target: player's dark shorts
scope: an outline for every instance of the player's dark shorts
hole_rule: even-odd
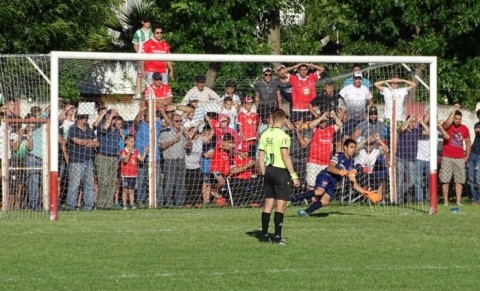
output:
[[[323,171],[318,174],[316,180],[315,185],[316,189],[318,187],[324,189],[326,194],[330,196],[332,200],[334,197],[334,193],[335,181],[329,174],[324,171]]]
[[[122,177],[122,184],[123,188],[128,189],[135,189],[137,177]]]
[[[290,176],[287,169],[283,168],[279,168],[270,166],[266,168],[264,183],[264,194],[265,198],[271,198],[279,200],[283,200],[288,201],[290,198]]]

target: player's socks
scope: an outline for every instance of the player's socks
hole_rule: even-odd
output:
[[[323,206],[323,203],[320,201],[318,201],[314,203],[309,206],[305,211],[306,212],[309,214],[310,214],[319,209]]]
[[[262,236],[264,236],[268,235],[268,231],[270,219],[271,214],[270,213],[262,212],[261,220],[262,222]]]
[[[309,199],[315,196],[314,190],[310,190],[303,193],[296,195],[290,198],[291,202],[303,201],[305,199]]]
[[[281,235],[283,224],[284,214],[279,212],[275,212],[274,215],[275,233],[275,237],[279,236],[280,238],[281,236]]]

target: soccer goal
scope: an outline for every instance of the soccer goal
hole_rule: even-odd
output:
[[[132,135],[137,157],[145,157],[132,175],[137,177],[132,186],[127,172],[120,173],[121,163],[118,154],[108,148],[109,138],[92,137],[93,154],[88,147],[71,148],[80,152],[67,154],[82,162],[83,149],[96,160],[69,171],[69,175],[94,175],[93,185],[70,178],[64,185],[59,174],[59,154],[61,143],[51,142],[49,170],[50,182],[50,211],[52,220],[57,219],[58,199],[64,193],[83,192],[83,198],[76,195],[77,207],[95,207],[104,208],[141,206],[152,207],[192,207],[218,201],[218,206],[254,206],[263,200],[262,183],[253,162],[247,165],[249,159],[255,161],[256,135],[268,121],[268,116],[239,118],[239,114],[253,98],[253,111],[261,115],[277,106],[277,99],[266,96],[277,90],[277,68],[282,64],[289,67],[299,63],[314,64],[325,68],[316,85],[316,95],[322,94],[327,78],[337,93],[342,92],[344,103],[339,105],[346,113],[335,137],[331,137],[331,152],[342,150],[339,136],[352,135],[361,145],[357,158],[363,149],[364,160],[358,162],[360,172],[358,178],[363,187],[375,190],[381,189],[385,206],[396,205],[396,209],[414,205],[435,215],[437,208],[437,57],[359,56],[290,56],[268,55],[183,55],[179,54],[155,55],[112,53],[52,52],[51,56],[51,116],[58,116],[69,103],[62,99],[62,90],[68,82],[74,82],[82,92],[83,102],[72,103],[76,108],[73,123],[86,116],[88,127],[105,126],[106,132],[113,127],[105,123],[121,120],[111,115],[122,116],[121,121],[117,125],[126,137]],[[313,148],[322,147],[321,136],[314,134],[317,127],[309,128],[315,117],[301,108],[301,121],[290,112],[291,101],[279,95],[287,114],[291,115],[292,157],[296,171],[302,180],[302,190],[309,187],[307,165],[321,162],[309,156]],[[142,88],[135,87],[140,65],[145,61],[175,62],[175,78],[168,81],[173,97],[171,103],[166,97],[160,101],[147,97],[153,95],[167,97],[166,92],[154,92],[145,82]],[[419,139],[410,140],[398,132],[404,124],[412,123],[410,130],[419,127],[420,121],[431,125],[427,134],[421,138],[423,152],[417,157]],[[370,101],[359,111],[361,97],[355,88],[343,89],[355,82],[354,64],[359,64],[363,84],[371,96],[374,107],[370,107]],[[349,189],[347,182],[337,188],[339,201],[350,203],[364,200]],[[219,151],[204,141],[211,139],[223,144],[226,133],[233,144],[230,149]],[[59,120],[53,117],[50,122],[50,138],[54,141],[59,139]],[[133,188],[135,204],[122,201],[122,187]],[[419,158],[427,164],[427,173],[416,173]],[[232,98],[224,98],[230,80],[235,81],[229,86],[236,90]],[[215,93],[207,93],[195,84],[204,83]],[[322,116],[323,105],[313,104],[312,109]],[[380,133],[368,125],[378,122],[383,125]],[[136,92],[145,92],[140,100],[132,99]],[[217,165],[222,158],[228,160],[226,164]],[[370,119],[370,113],[377,116],[377,121]],[[255,100],[256,92],[265,95]],[[372,156],[370,146],[378,151]],[[224,120],[228,129],[221,129]],[[174,127],[176,122],[182,123],[179,128]],[[357,127],[361,121],[365,121],[361,128]],[[323,165],[313,165],[315,170]],[[335,124],[331,119],[327,126]],[[299,73],[292,69],[291,75]],[[307,140],[306,145],[298,139]],[[377,85],[384,88],[381,92]]]

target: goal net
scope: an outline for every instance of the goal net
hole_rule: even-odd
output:
[[[41,208],[50,210],[50,219],[56,219],[58,210],[120,209],[174,207],[259,207],[263,201],[263,181],[258,168],[258,138],[268,126],[269,113],[280,106],[289,116],[290,122],[285,129],[291,138],[290,154],[302,186],[292,190],[293,195],[315,186],[315,176],[327,166],[332,155],[343,150],[342,143],[347,136],[355,139],[359,146],[354,159],[358,171],[357,180],[363,188],[380,192],[383,200],[379,205],[371,205],[368,200],[352,189],[348,181],[340,181],[335,187],[335,201],[348,205],[363,205],[378,213],[395,213],[412,210],[418,213],[436,213],[437,130],[436,57],[316,56],[158,55],[103,53],[52,52],[49,66],[51,82],[50,97],[43,100],[42,109],[51,103],[51,117],[49,126],[48,161],[43,178],[48,182],[41,190],[49,199],[41,201]],[[138,73],[144,61],[171,61],[175,64],[173,78],[168,74]],[[306,103],[290,94],[293,90],[312,97]],[[307,77],[301,75],[302,68],[291,68],[300,63],[307,63]],[[299,87],[307,78],[313,86]],[[3,181],[11,180],[6,172],[2,170]],[[424,131],[422,123],[434,125]],[[320,72],[315,66],[323,67],[326,71]],[[12,167],[4,162],[2,169]],[[411,136],[410,131],[423,133]],[[356,79],[353,71],[359,69]],[[141,80],[137,88],[137,78]]]

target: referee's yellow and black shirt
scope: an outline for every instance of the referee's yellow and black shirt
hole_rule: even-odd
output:
[[[290,149],[291,139],[289,135],[285,133],[283,129],[272,127],[263,132],[260,138],[259,149],[260,151],[264,151],[265,155],[265,162],[266,166],[271,166],[281,168],[286,168],[281,153],[281,149],[284,148],[288,150]]]

